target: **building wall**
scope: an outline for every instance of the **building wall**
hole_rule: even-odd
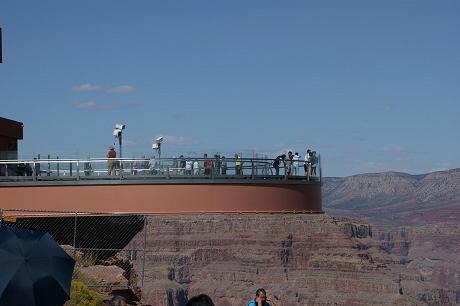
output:
[[[23,124],[20,122],[0,117],[0,159],[18,159],[18,140],[23,138]]]

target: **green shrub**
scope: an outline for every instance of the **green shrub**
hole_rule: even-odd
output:
[[[103,306],[103,298],[95,291],[90,289],[83,283],[81,281],[73,280],[71,284],[71,295],[70,300],[65,303],[65,306]]]

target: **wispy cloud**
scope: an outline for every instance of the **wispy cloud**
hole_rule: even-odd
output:
[[[84,102],[77,102],[73,103],[74,107],[80,109],[92,109],[97,108],[98,104],[96,102],[92,101],[88,101]]]
[[[77,102],[73,103],[73,106],[78,109],[85,110],[102,110],[119,109],[131,107],[136,106],[132,104],[131,104],[116,102],[107,102],[103,103],[90,100],[91,101],[87,101]]]
[[[128,147],[134,148],[143,147],[145,146],[145,144],[134,141],[127,139],[123,139],[123,146]]]
[[[107,92],[112,93],[128,93],[134,91],[135,88],[133,86],[129,85],[120,85],[122,86],[117,86],[108,88]]]
[[[102,86],[93,84],[86,83],[88,84],[84,84],[73,86],[72,89],[73,91],[78,92],[93,92],[100,91],[102,88]]]
[[[160,134],[156,136],[155,135],[155,139],[159,137],[163,137],[164,138],[164,142],[172,145],[183,146],[193,145],[197,145],[201,142],[199,141],[194,139],[190,139],[183,136],[179,136],[163,134]]]
[[[131,92],[135,90],[135,87],[131,85],[127,85],[113,86],[104,88],[103,86],[95,84],[85,83],[87,84],[83,84],[72,86],[72,90],[76,92],[97,92],[103,90],[104,90],[109,93],[120,93],[122,94]]]

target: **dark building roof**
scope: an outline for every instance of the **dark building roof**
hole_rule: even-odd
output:
[[[1,117],[0,118],[0,136],[2,136],[17,139],[23,139],[23,123],[9,119]]]

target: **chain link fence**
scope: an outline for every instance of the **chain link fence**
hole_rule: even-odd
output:
[[[14,210],[0,210],[1,226],[6,226],[48,232],[76,261],[73,279],[83,282],[87,286],[106,292],[129,290],[140,292],[144,284],[147,225],[147,217],[143,215],[127,214],[114,214],[106,213],[102,214],[75,212],[38,211]]]

